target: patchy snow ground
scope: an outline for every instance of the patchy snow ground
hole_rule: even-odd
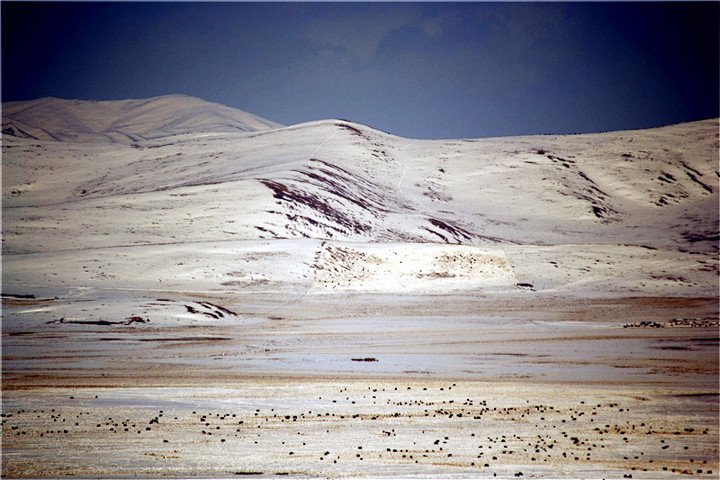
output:
[[[347,245],[325,244],[319,254],[313,288],[320,290],[375,292],[448,293],[483,287],[503,286],[510,287],[515,286],[515,276],[502,250],[459,245],[451,246],[432,244],[413,245],[409,244],[377,244]]]

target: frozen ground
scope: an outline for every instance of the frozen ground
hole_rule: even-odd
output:
[[[599,387],[464,382],[460,381],[367,379],[363,380],[267,379],[226,386],[147,388],[55,388],[8,392],[4,403],[4,475],[22,477],[78,475],[89,477],[184,477],[237,478],[245,475],[285,478],[366,476],[428,478],[629,478],[652,479],[717,478],[717,412],[707,406],[715,401],[711,394],[691,395],[665,388],[626,388],[621,391]]]
[[[188,97],[172,96],[142,101],[82,103],[52,99],[3,107],[3,227],[3,473],[12,476],[234,476],[240,474],[455,476],[597,477],[670,478],[680,473],[711,479],[718,472],[718,120],[648,130],[587,135],[434,141],[404,139],[346,121],[333,120],[283,127],[242,112]],[[245,421],[233,430],[227,415],[220,426],[225,442],[203,433],[199,415],[226,411]],[[513,454],[478,454],[496,443],[512,443]],[[507,417],[505,408],[551,405]],[[144,426],[133,436],[117,419]],[[330,421],[310,420],[310,411],[336,416]],[[476,419],[482,399],[495,409]],[[289,430],[279,412],[298,416]],[[171,411],[155,424],[153,409]],[[264,430],[256,441],[247,426]]]

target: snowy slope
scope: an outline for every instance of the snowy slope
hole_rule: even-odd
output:
[[[349,122],[322,121],[260,133],[222,134],[189,134],[131,144],[98,144],[41,142],[4,136],[3,197],[7,225],[4,248],[7,253],[117,245],[166,243],[181,233],[186,242],[270,238],[308,238],[368,242],[429,242],[477,245],[583,243],[625,243],[683,251],[710,252],[716,250],[718,225],[717,120],[652,130],[591,135],[520,137],[481,140],[409,141]],[[54,242],[48,242],[46,224],[52,223]],[[81,216],[86,227],[81,233],[73,215]]]
[[[163,137],[190,132],[196,133],[205,131],[216,132],[255,131],[277,128],[281,125],[240,110],[182,95],[170,95],[141,100],[99,101],[65,100],[51,97],[30,101],[10,102],[3,104],[2,133],[22,137],[46,140],[92,142],[115,141],[135,141]]]
[[[203,117],[149,121],[161,112],[154,111],[130,134],[136,141],[89,143],[3,136],[3,290],[19,292],[42,289],[64,292],[109,289],[114,291],[213,292],[235,298],[259,292],[296,293],[346,291],[428,292],[487,291],[580,295],[717,295],[718,187],[718,119],[646,130],[570,136],[537,136],[468,140],[407,140],[347,121],[327,120],[262,131],[230,131],[202,122]],[[176,112],[191,110],[197,99],[171,97]],[[95,125],[93,130],[119,132],[117,120],[112,126]],[[197,132],[179,133],[190,125],[198,121]]]

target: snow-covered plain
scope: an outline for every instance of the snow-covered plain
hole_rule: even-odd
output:
[[[717,391],[718,207],[718,119],[644,130],[581,135],[442,140],[405,139],[345,120],[323,120],[285,127],[245,112],[178,95],[145,100],[86,102],[51,99],[3,104],[2,183],[3,379],[8,386],[37,382],[125,384],[221,383],[256,375],[383,377],[527,381],[673,384],[682,391]],[[630,328],[650,323],[681,328]]]

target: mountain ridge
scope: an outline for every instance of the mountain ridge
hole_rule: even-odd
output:
[[[654,129],[567,136],[537,136],[447,140],[409,140],[345,120],[320,120],[272,130],[208,135],[201,133],[126,142],[87,144],[72,142],[42,142],[5,136],[3,195],[5,209],[57,207],[72,201],[85,211],[92,205],[113,210],[132,201],[125,209],[158,210],[151,206],[161,198],[167,213],[192,215],[190,206],[176,202],[177,198],[192,198],[200,205],[217,205],[203,216],[204,228],[176,219],[193,241],[263,238],[309,238],[340,241],[447,243],[485,245],[616,243],[686,251],[715,251],[717,246],[717,188],[718,120],[709,120]],[[118,244],[166,243],[172,235],[171,225],[162,219],[163,231],[144,237],[136,233]],[[65,235],[89,247],[107,244],[107,239],[92,234],[81,239],[70,229]],[[7,251],[20,240],[26,252],[31,244],[27,235],[21,240],[10,233],[4,246]],[[125,220],[147,231],[142,214]],[[29,221],[20,227],[35,230],[37,221]],[[227,219],[234,218],[235,229],[226,228]],[[24,155],[13,144],[24,145]],[[40,173],[53,170],[53,177]],[[83,218],[93,218],[92,210]]]

